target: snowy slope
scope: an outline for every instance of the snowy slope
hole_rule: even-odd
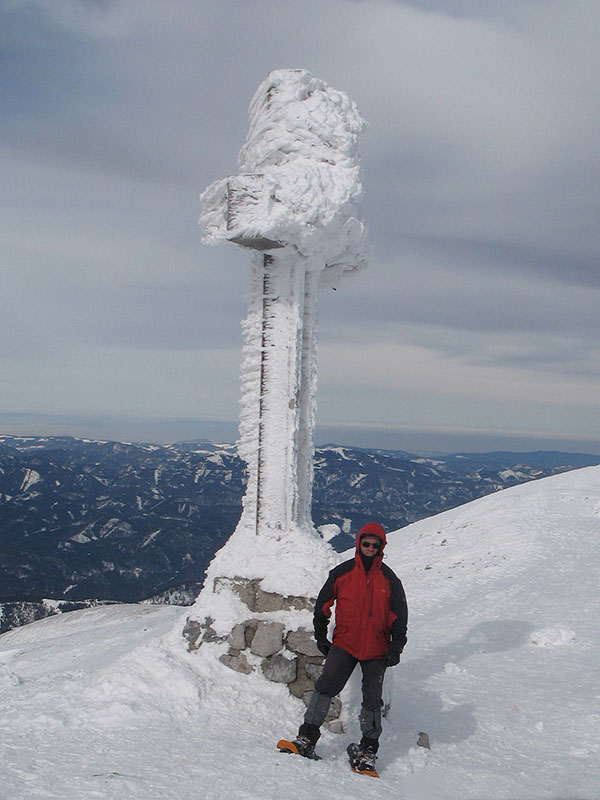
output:
[[[379,781],[351,774],[345,764],[344,749],[359,727],[352,719],[348,735],[324,734],[318,748],[324,759],[317,763],[279,754],[273,744],[279,736],[294,734],[302,709],[281,686],[231,672],[212,657],[209,644],[196,653],[186,653],[181,631],[187,611],[171,607],[130,606],[100,607],[41,621],[0,636],[0,740],[2,771],[0,798],[162,798],[386,798],[418,800],[528,798],[600,798],[600,691],[597,680],[600,651],[598,588],[600,584],[600,467],[591,467],[509,489],[390,534],[386,560],[404,580],[410,607],[409,641],[401,664],[390,672],[392,707],[382,738]],[[429,732],[431,751],[415,746],[418,731]],[[348,693],[356,698],[356,683]]]

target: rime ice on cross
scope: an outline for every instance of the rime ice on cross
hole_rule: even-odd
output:
[[[352,99],[303,70],[276,70],[259,87],[251,103],[249,134],[239,156],[240,174],[213,183],[201,196],[203,207],[200,223],[204,230],[204,242],[211,244],[227,241],[254,250],[249,314],[243,324],[244,337],[239,452],[248,465],[248,483],[240,525],[253,528],[257,534],[279,537],[279,532],[295,529],[312,530],[311,514],[313,438],[315,420],[317,307],[319,283],[336,284],[343,274],[353,272],[365,265],[365,232],[356,207],[361,191],[356,141],[365,123]]]

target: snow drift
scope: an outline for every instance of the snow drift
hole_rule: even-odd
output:
[[[294,733],[303,709],[281,686],[231,672],[214,658],[220,644],[188,654],[180,632],[187,612],[168,607],[126,606],[86,610],[37,622],[0,636],[0,740],[4,755],[0,798],[144,798],[148,800],[190,797],[279,800],[283,797],[382,798],[397,800],[557,800],[591,800],[599,796],[600,772],[598,665],[600,657],[598,590],[600,583],[600,467],[591,467],[515,487],[410,526],[388,536],[387,561],[405,583],[410,611],[408,643],[400,665],[391,670],[392,709],[385,723],[379,761],[381,780],[375,781],[349,773],[344,752],[358,730],[354,705],[345,734],[325,733],[317,748],[324,759],[317,763],[277,753],[275,740]],[[429,733],[431,750],[416,746],[419,731]]]

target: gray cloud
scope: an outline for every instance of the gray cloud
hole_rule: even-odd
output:
[[[0,153],[6,168],[0,227],[3,236],[0,361],[5,371],[0,403],[5,410],[106,415],[135,410],[149,417],[231,417],[237,415],[237,356],[249,274],[249,257],[230,248],[203,248],[196,226],[199,192],[214,179],[236,171],[236,156],[247,131],[247,106],[256,87],[270,69],[302,65],[353,96],[371,125],[361,141],[365,191],[364,209],[374,243],[371,268],[321,298],[320,413],[324,422],[412,420],[416,422],[432,382],[415,366],[414,402],[389,386],[390,367],[380,353],[421,360],[440,373],[439,394],[428,406],[431,425],[465,426],[476,404],[480,428],[500,413],[490,398],[503,395],[507,379],[527,386],[527,399],[511,399],[512,428],[536,432],[535,406],[544,405],[545,429],[570,436],[580,421],[592,439],[599,431],[586,401],[567,409],[550,390],[559,375],[587,397],[598,386],[600,169],[598,60],[600,31],[595,2],[424,0],[406,3],[383,0],[304,0],[284,5],[275,0],[149,3],[143,0],[4,2],[0,10],[4,58],[1,84]],[[458,401],[444,384],[462,369],[474,398]],[[365,375],[352,368],[352,347],[371,347],[364,362],[372,390],[364,392]],[[331,351],[347,361],[351,375],[341,383],[329,367]],[[48,401],[42,388],[53,372],[58,386]],[[110,377],[127,383],[121,402]],[[225,380],[221,359],[233,366]]]

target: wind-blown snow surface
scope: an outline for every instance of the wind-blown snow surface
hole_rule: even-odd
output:
[[[591,467],[513,488],[415,524],[389,536],[386,561],[403,578],[410,606],[409,641],[400,665],[390,671],[393,706],[385,725],[379,760],[381,781],[352,774],[345,763],[344,748],[357,734],[357,721],[351,718],[347,735],[324,734],[319,744],[320,763],[277,753],[276,738],[295,734],[302,707],[281,686],[231,672],[214,658],[216,645],[205,645],[196,653],[186,653],[181,633],[186,612],[172,607],[125,606],[90,609],[44,620],[0,636],[0,740],[2,747],[0,798],[179,798],[406,798],[417,800],[528,798],[600,798],[600,688],[597,681],[600,650],[598,589],[600,585],[600,467]],[[431,751],[415,746],[419,730],[430,734]]]

